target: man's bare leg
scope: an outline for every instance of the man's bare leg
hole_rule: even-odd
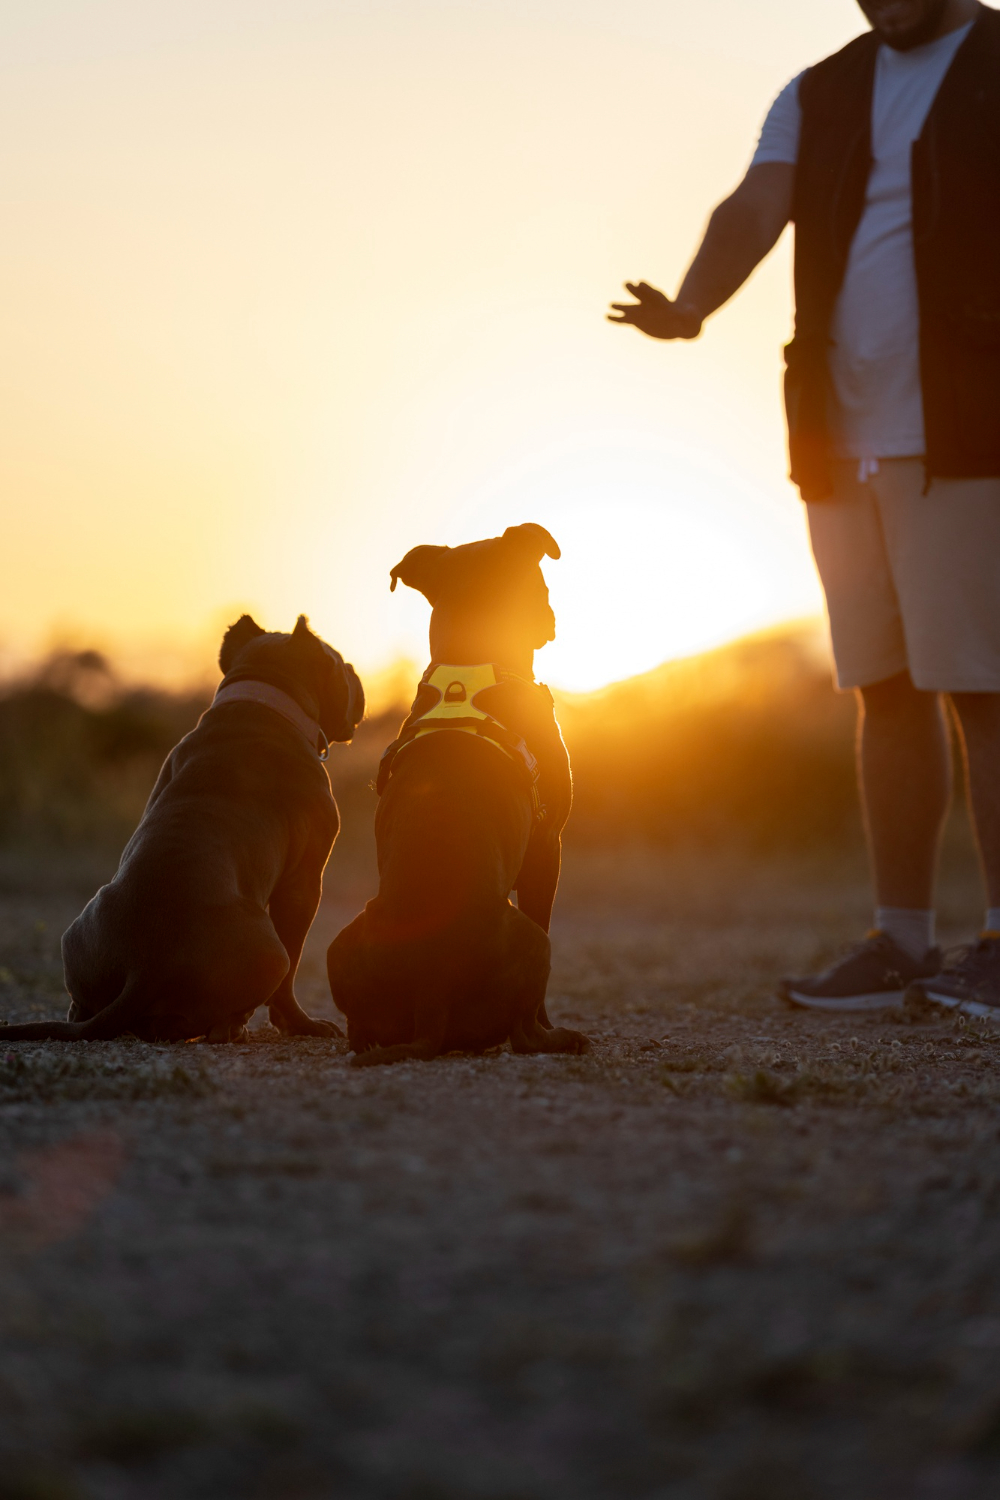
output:
[[[981,861],[988,906],[995,909],[1000,907],[1000,693],[956,693],[951,696],[960,729],[966,773],[971,818]]]
[[[939,696],[917,690],[906,672],[859,690],[858,770],[876,898],[879,906],[910,909],[931,909],[940,839],[950,801],[952,772],[949,738]],[[995,816],[1000,827],[1000,798]]]
[[[958,1010],[980,1019],[1000,1022],[1000,826],[1000,777],[996,774],[1000,758],[1000,693],[960,693],[950,695],[958,722],[966,769],[970,814],[982,865],[988,905],[983,935],[936,976],[914,982],[907,993],[908,1003],[931,1004],[947,1012]]]
[[[918,691],[906,672],[859,690],[858,771],[877,904],[876,931],[822,972],[784,978],[778,992],[793,1004],[832,1012],[873,1011],[902,1005],[906,989],[937,974],[942,959],[933,939],[933,896],[938,849],[951,791],[950,742],[939,696]]]

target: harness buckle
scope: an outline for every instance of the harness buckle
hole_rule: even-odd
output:
[[[464,680],[458,676],[442,682],[448,667],[440,667],[423,680],[440,693],[437,704],[403,729],[382,755],[375,784],[376,790],[380,796],[388,785],[396,755],[420,737],[432,732],[448,730],[471,733],[491,743],[519,768],[527,779],[535,821],[541,821],[545,814],[538,787],[540,769],[537,760],[523,738],[475,704],[477,693],[498,682],[497,669],[490,665],[464,669]],[[442,712],[445,708],[468,703],[465,715]],[[438,682],[432,680],[440,674]]]

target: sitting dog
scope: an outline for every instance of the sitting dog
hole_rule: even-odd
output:
[[[550,965],[548,928],[560,870],[561,834],[573,798],[569,763],[548,690],[533,680],[533,651],[555,637],[555,621],[539,564],[543,555],[558,559],[560,549],[542,526],[531,524],[508,528],[503,536],[459,547],[423,546],[411,550],[391,572],[391,589],[399,579],[422,592],[431,604],[430,663],[399,736],[383,757],[375,822],[380,891],[328,949],[328,970],[334,1001],[346,1016],[355,1066],[434,1056],[452,1050],[479,1052],[509,1040],[518,1052],[581,1052],[590,1047],[582,1033],[549,1025],[543,1004]]]
[[[293,985],[301,951],[321,896],[322,874],[340,825],[325,766],[328,741],[349,741],[364,712],[364,692],[352,667],[310,630],[303,615],[291,634],[267,633],[246,614],[226,631],[218,661],[224,677],[211,707],[167,758],[113,880],[99,891],[62,937],[66,984],[72,1000],[67,1020],[0,1027],[3,1042],[38,1039],[99,1040],[130,1033],[146,1040],[243,1040],[246,1023],[259,1005],[267,1003],[273,1024],[288,1035],[342,1036],[339,1026],[307,1016],[296,1001]]]

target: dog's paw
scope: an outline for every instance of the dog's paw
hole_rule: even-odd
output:
[[[351,1068],[365,1068],[382,1065],[383,1060],[381,1054],[381,1049],[376,1048],[360,1053],[356,1052],[351,1055],[349,1060]]]
[[[589,1038],[583,1033],[570,1028],[562,1027],[555,1027],[548,1034],[551,1043],[556,1043],[556,1050],[564,1053],[579,1055],[591,1051],[591,1043]]]
[[[211,1029],[204,1037],[205,1041],[214,1045],[232,1043],[248,1042],[250,1038],[249,1030],[245,1024],[233,1024],[225,1023]]]
[[[269,1006],[270,1023],[286,1038],[306,1037],[343,1039],[345,1034],[341,1027],[331,1020],[322,1019],[308,1015],[294,1001],[290,1007]]]
[[[345,1034],[342,1028],[334,1022],[317,1018],[310,1018],[310,1023],[308,1029],[304,1028],[295,1034],[311,1036],[343,1039]]]
[[[431,1053],[419,1044],[400,1044],[389,1046],[374,1046],[362,1052],[356,1052],[352,1055],[350,1065],[357,1068],[380,1066],[412,1061],[425,1061],[437,1054]]]

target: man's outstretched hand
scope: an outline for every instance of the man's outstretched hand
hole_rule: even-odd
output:
[[[677,302],[672,302],[660,291],[644,282],[625,284],[628,292],[638,300],[629,304],[615,303],[607,317],[610,322],[632,325],[651,337],[659,339],[693,339],[701,332],[702,319],[691,307]]]

